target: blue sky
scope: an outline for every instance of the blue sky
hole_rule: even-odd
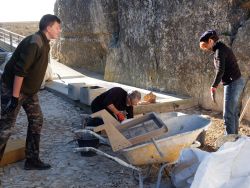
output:
[[[0,22],[4,22],[23,21],[39,21],[41,17],[45,14],[53,14],[54,12],[54,4],[56,0],[0,0]]]

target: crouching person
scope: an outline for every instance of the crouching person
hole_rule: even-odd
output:
[[[128,93],[123,89],[119,87],[114,87],[107,91],[96,97],[91,104],[91,109],[93,113],[105,109],[113,116],[116,117],[117,120],[121,122],[127,117],[129,120],[129,118],[133,118],[133,106],[136,106],[141,99],[141,93],[137,91],[136,90]]]

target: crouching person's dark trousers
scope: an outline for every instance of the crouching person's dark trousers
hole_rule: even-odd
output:
[[[5,83],[1,83],[1,108],[0,131],[0,159],[1,161],[3,155],[6,144],[11,134],[13,128],[15,124],[17,116],[20,110],[21,106],[22,106],[25,111],[27,115],[28,121],[28,127],[26,141],[26,147],[25,152],[27,160],[28,159],[38,159],[39,157],[39,151],[40,135],[43,122],[43,116],[39,103],[38,95],[36,94],[27,96],[29,95],[20,94],[19,101],[19,103],[16,109],[12,112],[7,114],[3,114],[3,110],[1,109],[4,109],[8,103],[12,95],[12,90],[6,87]]]

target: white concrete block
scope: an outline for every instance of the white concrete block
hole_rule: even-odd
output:
[[[93,100],[98,96],[107,90],[105,89],[107,88],[103,88],[99,86],[84,86],[86,87],[81,87],[80,90],[80,102],[87,105],[90,105]]]
[[[80,100],[80,88],[86,86],[86,83],[72,83],[68,84],[68,94],[69,98],[71,98],[73,100]]]

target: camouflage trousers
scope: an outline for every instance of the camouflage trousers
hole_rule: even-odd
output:
[[[38,159],[39,157],[39,151],[40,135],[42,127],[43,121],[43,116],[39,102],[38,96],[37,94],[31,95],[25,95],[21,93],[19,99],[19,103],[16,109],[12,112],[8,114],[3,114],[1,109],[1,113],[0,126],[0,160],[2,158],[6,144],[10,136],[15,125],[16,119],[21,107],[24,109],[27,115],[28,121],[28,127],[26,139],[26,147],[25,152],[27,160],[28,159]],[[12,90],[8,88],[7,88],[6,84],[2,83],[1,84],[1,108],[2,109],[4,109],[9,101],[12,95]]]

